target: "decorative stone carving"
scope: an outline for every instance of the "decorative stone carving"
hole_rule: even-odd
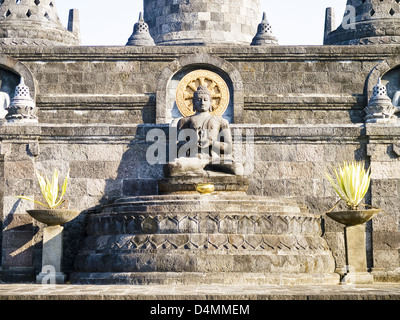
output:
[[[15,90],[15,94],[11,101],[6,119],[11,122],[17,121],[32,122],[37,122],[36,112],[37,112],[36,106],[34,101],[31,97],[29,87],[25,85],[23,76],[21,77],[20,84],[16,86]]]
[[[77,270],[72,276],[71,283],[123,283],[138,284],[142,283],[167,284],[172,276],[177,283],[186,283],[199,284],[209,281],[217,283],[234,283],[283,284],[283,274],[300,282],[320,284],[337,284],[340,277],[332,272],[335,266],[331,252],[325,240],[321,236],[321,218],[306,212],[295,203],[291,201],[243,195],[207,196],[207,201],[202,201],[203,196],[197,195],[183,196],[172,195],[168,196],[151,196],[120,199],[106,206],[97,214],[90,216],[87,228],[89,236],[85,241],[83,250],[78,254],[75,265]]]
[[[228,87],[225,81],[217,74],[208,70],[196,70],[187,74],[180,82],[177,88],[176,95],[176,100],[177,106],[184,118],[196,114],[196,112],[193,108],[193,99],[194,93],[200,85],[207,87],[210,92],[211,96],[212,109],[210,113],[216,116],[222,116],[229,105],[230,95]]]
[[[129,46],[155,46],[155,45],[154,41],[149,32],[149,28],[147,24],[144,20],[142,14],[143,13],[140,13],[138,22],[134,25],[134,28],[133,33],[129,39],[126,45]]]
[[[377,84],[373,90],[373,95],[370,100],[368,106],[364,110],[366,113],[365,121],[368,123],[387,123],[396,122],[397,118],[394,114],[397,110],[397,108],[393,106],[391,99],[388,96],[386,87],[382,83],[380,77]]]
[[[272,32],[272,28],[267,19],[266,14],[264,11],[263,15],[262,22],[259,24],[257,33],[253,39],[251,45],[255,46],[256,45],[277,45],[278,41],[276,37],[274,36]]]

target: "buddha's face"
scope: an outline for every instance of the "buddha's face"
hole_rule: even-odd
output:
[[[205,93],[197,93],[194,95],[193,102],[194,110],[199,113],[208,112],[210,111],[211,105],[211,100],[210,95],[209,95]]]

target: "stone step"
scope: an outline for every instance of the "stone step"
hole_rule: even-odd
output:
[[[127,284],[132,285],[149,286],[154,285],[158,287],[153,290],[154,295],[160,285],[168,286],[165,290],[173,285],[200,285],[203,291],[206,285],[213,285],[213,291],[207,293],[207,298],[209,299],[216,295],[215,291],[220,292],[221,288],[215,286],[228,285],[233,285],[232,291],[248,299],[250,296],[244,294],[245,291],[239,289],[238,284],[252,285],[250,292],[255,293],[254,285],[263,285],[263,289],[258,291],[266,292],[265,285],[272,285],[274,290],[280,294],[268,296],[266,298],[280,299],[284,298],[290,300],[290,292],[296,290],[291,286],[296,285],[303,289],[304,286],[304,293],[311,288],[305,285],[313,285],[317,286],[317,291],[314,286],[313,289],[320,293],[322,285],[337,286],[340,280],[338,274],[326,273],[268,273],[264,272],[256,273],[233,272],[229,273],[218,272],[212,273],[188,272],[181,273],[171,272],[137,272],[115,273],[110,272],[100,273],[87,273],[74,273],[71,278],[71,283],[78,283],[81,285],[108,285]],[[319,297],[326,298],[329,291],[326,288],[323,296],[314,295],[313,298]],[[251,299],[264,295],[257,293],[257,297],[251,295]],[[175,299],[174,295],[170,294],[169,299]],[[183,288],[177,287],[175,290],[178,292]],[[337,292],[332,298],[338,297]],[[160,293],[157,297],[164,298]],[[343,289],[337,291],[343,294]],[[376,298],[374,295],[371,299]],[[303,294],[307,297],[307,293]]]
[[[261,197],[257,198],[247,197],[207,197],[199,198],[198,196],[170,197],[165,198],[164,196],[158,197],[153,196],[146,198],[142,197],[124,198],[117,200],[111,204],[105,206],[101,209],[101,213],[111,213],[139,211],[146,212],[161,212],[165,211],[170,212],[247,212],[281,212],[308,213],[306,206],[299,206],[296,202],[274,199],[266,199]]]

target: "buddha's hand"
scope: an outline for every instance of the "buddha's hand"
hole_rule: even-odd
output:
[[[212,141],[209,139],[203,139],[198,141],[198,146],[203,149],[206,148],[210,147],[212,145]]]

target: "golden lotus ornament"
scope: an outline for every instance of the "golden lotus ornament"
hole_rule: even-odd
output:
[[[200,193],[201,194],[210,194],[214,192],[215,190],[215,188],[213,184],[205,183],[200,183],[196,185],[196,191]]]

